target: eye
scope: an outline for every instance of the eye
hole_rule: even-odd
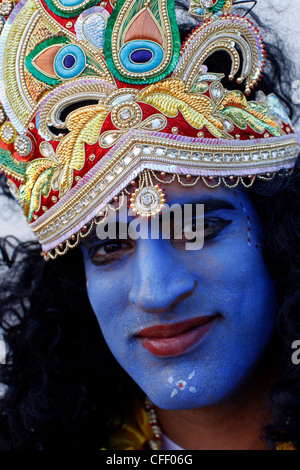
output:
[[[216,237],[224,229],[231,224],[232,220],[228,220],[215,217],[216,218],[209,218],[205,219],[204,224],[204,235],[205,241],[207,241]]]
[[[178,248],[180,248],[180,245],[185,245],[189,241],[199,237],[201,233],[198,233],[204,231],[204,242],[210,241],[217,237],[227,226],[231,224],[232,220],[217,218],[219,217],[207,217],[204,220],[200,219],[192,218],[191,223],[187,223],[184,227],[174,227],[173,233],[171,238],[172,240],[172,244],[178,244]]]
[[[102,266],[111,264],[119,260],[127,254],[131,253],[134,249],[134,245],[132,241],[128,240],[108,240],[108,241],[90,248],[89,253],[90,258],[93,264],[97,266]]]

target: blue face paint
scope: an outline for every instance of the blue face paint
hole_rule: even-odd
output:
[[[276,297],[272,281],[266,267],[259,247],[261,234],[259,218],[245,192],[220,188],[212,190],[199,185],[186,189],[174,183],[168,187],[169,204],[205,203],[205,246],[199,251],[186,251],[182,243],[175,240],[155,239],[122,240],[108,245],[106,241],[88,239],[82,247],[84,255],[89,298],[109,347],[121,365],[158,407],[169,409],[189,409],[202,407],[218,403],[230,397],[253,370],[263,353],[273,332],[276,313]]]

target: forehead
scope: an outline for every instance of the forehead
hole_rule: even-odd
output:
[[[177,203],[179,204],[198,203],[203,203],[215,200],[227,202],[237,207],[241,202],[250,201],[249,197],[246,191],[240,187],[236,188],[227,188],[221,185],[216,188],[211,188],[205,185],[202,181],[198,181],[194,186],[184,186],[175,180],[170,184],[164,184],[164,191],[167,196],[169,205]]]

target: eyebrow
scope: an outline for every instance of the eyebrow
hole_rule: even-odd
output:
[[[193,205],[193,209],[197,204],[204,204],[204,213],[208,213],[220,210],[237,210],[237,207],[228,201],[221,198],[207,197],[209,198],[202,198],[193,202],[191,202],[180,204],[180,207],[183,208],[185,204]],[[96,238],[98,239],[96,232],[96,228],[94,227],[91,233],[85,242],[91,241]],[[116,222],[119,223],[118,216]],[[129,221],[127,225],[130,223]]]
[[[195,206],[198,204],[203,204],[205,213],[207,213],[219,210],[237,210],[237,207],[228,201],[225,200],[220,198],[215,198],[207,197],[209,198],[200,199],[194,202],[187,203],[187,204]],[[184,207],[185,204],[181,204],[181,207]]]

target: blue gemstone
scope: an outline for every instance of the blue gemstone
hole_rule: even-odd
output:
[[[67,54],[63,59],[63,65],[65,68],[70,69],[74,66],[76,62],[76,58],[72,55],[71,54]]]
[[[135,63],[140,64],[146,63],[150,61],[153,57],[153,52],[148,49],[137,49],[139,50],[133,51],[130,55],[130,60]]]

